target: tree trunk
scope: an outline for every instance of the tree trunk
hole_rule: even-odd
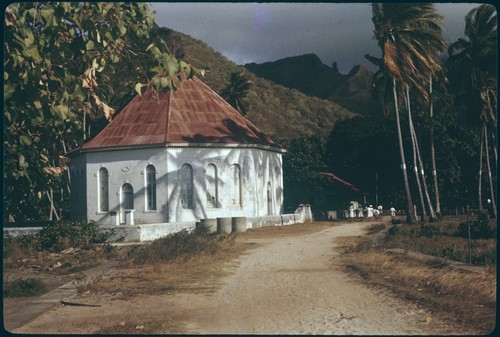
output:
[[[492,214],[493,218],[497,218],[497,212],[495,200],[496,200],[493,185],[491,169],[489,155],[489,150],[487,126],[486,127],[486,123],[484,126],[485,150],[486,161],[488,173],[488,177],[490,188],[490,194],[492,209]]]
[[[413,124],[411,112],[411,107],[409,104],[408,108],[410,121],[410,126],[411,130],[410,130],[412,138],[415,144],[416,156],[418,158],[418,162],[420,173],[421,178],[423,186],[424,187],[423,192],[425,196],[425,200],[427,203],[431,219],[432,220],[436,218],[436,214],[435,214],[429,194],[427,186],[426,176],[425,175],[423,162],[421,157],[419,144],[415,129]],[[408,102],[410,102],[409,90],[408,88],[407,97]],[[422,208],[425,209],[425,204],[423,204]],[[417,167],[416,163],[414,167]],[[419,192],[422,193],[421,189]],[[424,200],[421,201],[424,202]]]
[[[437,217],[440,218],[442,217],[440,205],[440,198],[438,186],[437,171],[436,167],[435,150],[434,136],[433,113],[433,99],[432,78],[431,74],[429,83],[430,109],[429,113],[430,115],[430,129],[431,153],[432,171],[434,187],[435,199],[435,212]]]
[[[434,210],[429,193],[426,181],[426,177],[424,169],[424,167],[419,148],[418,139],[416,135],[415,130],[413,130],[414,135],[416,143],[417,155],[419,166],[421,178],[423,182],[425,198],[427,202],[429,209],[431,220],[431,221],[437,218],[437,216]]]
[[[87,139],[86,134],[86,114],[84,111],[83,120],[83,140],[85,141]]]
[[[52,221],[52,214],[54,214],[56,218],[56,220],[60,220],[60,218],[54,205],[53,198],[53,190],[54,189],[50,188],[50,195],[48,191],[46,191],[46,194],[49,200],[50,204],[50,209],[49,220]]]
[[[494,135],[496,134],[496,129],[494,129],[492,133],[493,146],[495,162],[497,166],[498,163],[497,144],[496,138],[498,138]],[[497,167],[496,168],[497,170]]]
[[[407,200],[407,217],[406,222],[410,224],[415,224],[415,218],[413,208],[413,203],[409,184],[406,167],[404,150],[403,143],[401,128],[400,120],[398,103],[396,87],[396,82],[393,77],[393,93],[397,125],[398,139],[400,151],[401,163],[401,167],[403,175],[405,189]]]
[[[412,143],[413,159],[414,172],[418,190],[420,201],[420,206],[422,214],[421,219],[422,223],[427,221],[427,215],[421,184],[419,177],[418,171],[417,158],[416,138],[414,135],[414,129],[412,119],[411,109],[410,102],[409,89],[406,85],[405,92],[405,103],[408,114],[408,118],[410,134],[411,142]]]
[[[71,186],[70,188],[71,182],[71,175],[69,167],[68,167],[67,171],[66,169],[68,180],[68,181],[66,185],[68,192],[69,193],[71,193]],[[67,149],[64,140],[61,140],[62,146],[63,146],[64,154],[65,156],[67,153]]]
[[[482,166],[483,154],[484,134],[484,128],[482,128],[482,132],[480,144],[480,154],[479,163],[480,165],[478,175],[478,207],[480,212],[482,213],[484,212],[483,208],[482,199]]]

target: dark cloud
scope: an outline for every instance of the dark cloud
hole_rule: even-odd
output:
[[[373,38],[373,29],[371,7],[370,3],[153,3],[152,7],[157,13],[156,20],[159,26],[167,27],[199,39],[237,64],[243,64],[253,62],[260,63],[308,53],[316,53],[327,66],[337,61],[339,71],[346,73],[355,65],[368,63],[364,56],[367,52],[375,56],[380,55],[376,42]],[[466,14],[479,4],[469,3],[437,3],[436,8],[444,17],[444,35],[447,42],[452,42],[463,35]]]

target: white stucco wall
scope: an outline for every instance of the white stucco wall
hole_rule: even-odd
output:
[[[109,210],[120,210],[121,196],[121,187],[126,183],[131,184],[134,190],[134,223],[139,224],[196,221],[205,218],[248,216],[259,216],[271,214],[281,214],[283,201],[282,155],[276,152],[253,148],[226,148],[158,147],[159,148],[136,149],[82,153],[71,160],[71,169],[84,171],[82,179],[72,180],[72,217],[81,217],[84,213],[87,221],[93,220],[100,224],[112,225],[112,218],[109,212],[98,212],[98,185],[99,169],[104,166],[109,172]],[[193,177],[193,209],[184,209],[180,202],[179,171],[184,164],[188,164],[192,167]],[[209,207],[206,194],[206,168],[210,163],[217,167],[218,208]],[[157,209],[153,211],[146,211],[146,169],[147,165],[154,165],[156,172],[156,187]],[[240,166],[241,178],[241,206],[233,204],[233,164]],[[270,208],[268,211],[267,189],[270,184]]]

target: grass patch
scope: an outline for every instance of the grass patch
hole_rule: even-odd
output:
[[[137,246],[134,250],[130,251],[129,256],[135,264],[142,264],[175,261],[185,261],[202,254],[214,254],[224,245],[231,244],[234,240],[234,235],[228,234],[210,234],[204,229],[198,228],[193,231],[185,230],[170,234],[162,238],[155,240],[148,244]]]
[[[430,224],[426,223],[422,223],[414,225],[404,224],[394,225],[390,228],[384,241],[384,248],[398,248],[408,251],[412,251],[443,258],[475,265],[488,266],[492,266],[496,265],[496,245],[494,224],[482,221],[468,222],[456,217],[450,221]],[[469,227],[472,231],[469,239]]]
[[[366,233],[369,235],[375,234],[380,232],[383,230],[385,230],[386,226],[384,223],[377,223],[379,224],[374,224],[369,227],[368,228]]]
[[[37,296],[42,294],[46,292],[46,288],[43,282],[39,280],[31,278],[26,279],[18,279],[8,283],[4,284],[3,294],[4,298],[23,297]]]
[[[339,242],[343,253],[341,257],[343,268],[369,284],[388,289],[401,297],[421,304],[434,314],[444,318],[452,319],[469,333],[490,333],[495,326],[496,298],[496,240],[492,238],[483,238],[493,232],[484,225],[478,226],[476,239],[463,238],[464,218],[457,219],[451,221],[428,224],[424,223],[412,225],[402,224],[392,225],[385,238],[376,244],[370,244],[370,236],[342,238]],[[472,271],[453,268],[448,259],[468,263],[470,259],[473,264],[483,266],[481,270]],[[400,248],[402,253],[392,253],[391,248]],[[413,252],[434,256],[435,258],[418,255]],[[375,228],[367,232],[374,234]]]

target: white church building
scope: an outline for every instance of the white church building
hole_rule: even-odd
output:
[[[73,220],[93,221],[104,226],[139,226],[145,224],[156,224],[163,234],[191,226],[203,219],[210,219],[244,217],[248,219],[281,215],[283,202],[283,182],[282,155],[286,150],[264,134],[199,79],[194,77],[184,81],[177,91],[160,92],[156,96],[150,88],[144,93],[133,98],[117,116],[94,138],[70,154],[70,167],[72,194],[71,214]],[[250,220],[246,226],[252,227]]]

